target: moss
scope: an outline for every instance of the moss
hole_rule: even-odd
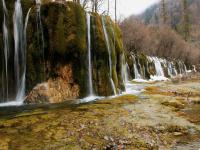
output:
[[[31,10],[27,31],[27,40],[28,44],[27,51],[27,57],[29,58],[27,61],[27,84],[28,90],[32,89],[36,84],[41,82],[49,78],[54,78],[58,76],[56,69],[63,64],[72,64],[73,68],[74,82],[78,83],[80,87],[81,91],[81,96],[85,96],[87,91],[85,91],[87,85],[85,80],[87,75],[86,60],[86,52],[87,47],[86,42],[86,30],[85,13],[81,6],[71,2],[60,4],[62,3],[44,3],[41,8],[41,12],[42,30],[37,31],[37,26],[36,9]],[[42,35],[44,38],[44,50],[42,44]]]
[[[181,103],[177,101],[164,101],[166,102],[162,102],[162,106],[163,105],[176,108],[177,109],[183,109],[185,107],[184,104]]]
[[[148,64],[148,59],[146,55],[142,53],[141,53],[137,55],[138,61],[140,62],[142,69],[141,67],[142,71],[139,72],[141,72],[143,77],[149,79],[150,79],[150,74],[151,76],[149,69],[148,71],[148,67],[147,64],[148,66],[147,62]]]
[[[27,30],[27,63],[26,86],[27,94],[35,86],[39,83],[47,81],[50,78],[56,78],[59,76],[57,68],[58,68],[64,64],[71,64],[73,69],[74,82],[80,86],[80,97],[85,97],[88,93],[87,80],[88,76],[87,43],[87,32],[85,12],[81,6],[72,2],[53,3],[48,0],[43,0],[41,7],[41,22],[42,26],[38,28],[38,26],[37,9],[34,1],[28,0],[22,0],[23,18],[25,18],[29,9],[31,8]],[[109,72],[109,59],[101,21],[101,16],[97,14],[93,13],[91,19],[92,61],[93,67],[92,74],[93,72],[94,87],[97,95],[112,95],[113,93],[111,86]],[[119,28],[110,18],[106,16],[106,27],[108,31],[112,52],[112,77],[117,89],[123,89],[123,84],[121,75],[122,67],[122,57],[123,51],[121,35]],[[9,23],[10,39],[10,49],[14,49],[14,41],[12,36],[13,32],[13,24],[12,20],[14,7],[14,3],[9,0],[6,2],[8,10]],[[0,17],[3,21],[2,9],[0,11]],[[0,49],[4,48],[1,39],[0,44]],[[0,37],[2,37],[2,27],[0,30]],[[13,76],[10,82],[14,82],[14,76]],[[3,54],[1,50],[0,55],[2,59]],[[13,60],[8,63],[13,64]],[[12,69],[10,74],[14,74]],[[11,59],[15,56],[12,54]],[[0,70],[2,70],[1,66]]]
[[[104,36],[103,28],[102,27],[101,16],[95,13],[93,13],[91,17],[91,22],[92,26],[91,30],[92,48],[93,63],[94,83],[95,91],[96,91],[98,95],[103,95],[108,96],[106,95],[111,95],[113,91],[112,90],[110,82],[109,67],[109,58],[108,51],[106,46],[106,42]]]

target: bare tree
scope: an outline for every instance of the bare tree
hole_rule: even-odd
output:
[[[167,9],[166,2],[167,1],[163,0],[161,2],[161,13],[162,23],[166,25],[168,20],[167,13]]]
[[[92,2],[92,12],[94,12],[98,13],[104,1],[105,0],[91,0]]]

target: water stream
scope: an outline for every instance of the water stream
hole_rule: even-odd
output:
[[[109,61],[110,75],[110,80],[112,89],[115,95],[117,94],[116,89],[114,82],[112,78],[112,64],[113,66],[112,62],[111,49],[108,35],[107,30],[105,24],[105,19],[102,15],[102,22],[104,34],[106,42],[106,44],[109,56]]]
[[[15,101],[23,101],[23,99],[25,95],[25,71],[26,65],[25,46],[23,30],[24,30],[23,21],[23,15],[22,11],[21,2],[22,1],[18,0],[15,2],[15,6],[13,18],[14,34],[15,47],[14,60],[14,71],[15,75],[16,87],[17,95]]]
[[[9,94],[9,90],[8,75],[8,65],[9,49],[9,40],[8,35],[9,35],[8,31],[7,22],[7,10],[6,5],[4,0],[2,0],[3,6],[4,19],[3,22],[3,32],[4,48],[4,53],[5,69],[5,78],[2,78],[2,80],[3,86],[2,84],[3,92],[3,101],[8,101],[9,97],[8,98]]]
[[[87,18],[87,30],[88,46],[88,85],[89,91],[88,89],[89,93],[89,96],[93,96],[94,94],[93,88],[92,73],[92,67],[91,52],[91,28],[90,24],[91,26],[91,20],[90,22],[91,17],[89,13],[86,14]]]
[[[134,56],[132,56],[133,60],[134,71],[135,79],[142,79],[141,75],[140,74],[137,66],[137,62]]]
[[[4,9],[4,20],[3,25],[4,41],[5,61],[6,75],[5,77],[6,85],[2,85],[6,87],[6,91],[7,95],[6,98],[4,97],[3,103],[0,104],[0,106],[13,105],[20,105],[23,103],[25,96],[25,86],[26,66],[26,30],[31,9],[28,11],[25,22],[25,26],[24,27],[23,18],[23,14],[20,0],[15,1],[13,17],[13,25],[14,45],[14,66],[10,64],[8,66],[9,47],[8,34],[8,30],[6,20],[6,13],[7,11],[6,6],[4,0],[2,0]],[[8,71],[9,69],[14,70],[14,82],[12,86],[14,90],[9,93],[8,86]],[[9,95],[13,95],[14,93],[14,98],[10,99],[8,97]],[[15,92],[15,93],[12,92],[16,91]]]

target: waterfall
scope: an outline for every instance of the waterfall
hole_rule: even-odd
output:
[[[194,73],[195,72],[196,73],[197,72],[196,67],[195,65],[192,65]]]
[[[163,60],[156,57],[152,57],[151,59],[155,66],[156,74],[157,75],[153,76],[151,74],[151,80],[158,81],[160,81],[167,80],[167,79],[164,74],[163,67],[162,69],[162,64],[160,64],[164,61]]]
[[[182,70],[181,62],[179,60],[178,64],[179,70],[179,74],[182,74],[183,73]]]
[[[109,61],[110,75],[110,80],[112,88],[113,91],[115,95],[117,94],[116,89],[114,82],[112,78],[112,62],[111,49],[109,40],[107,30],[105,25],[105,21],[103,15],[102,18],[102,22],[104,34],[106,42],[106,44],[109,56]]]
[[[135,58],[132,54],[133,61],[134,71],[135,79],[142,79],[137,67],[137,63]]]
[[[157,57],[153,57],[153,59],[155,66],[156,72],[156,76],[160,77],[164,77],[164,72],[160,61]]]
[[[140,76],[139,72],[137,68],[137,66],[138,65],[134,64],[134,69],[135,75],[135,79],[141,79],[141,74]]]
[[[128,73],[126,67],[125,57],[123,53],[122,58],[122,63],[121,70],[122,68],[121,73],[121,74],[123,81],[124,84],[127,82],[128,78],[127,79],[128,75],[127,76]]]
[[[9,50],[9,45],[8,34],[9,36],[6,18],[7,16],[7,11],[6,7],[5,2],[6,1],[2,0],[3,4],[4,19],[3,24],[3,31],[4,47],[5,67],[5,76],[1,79],[6,81],[6,85],[4,85],[4,82],[2,86],[4,86],[3,93],[6,88],[6,98],[3,97],[3,101],[7,103],[2,103],[0,106],[13,105],[18,105],[22,104],[25,96],[25,85],[26,65],[26,30],[28,22],[29,14],[31,9],[29,9],[29,10],[26,17],[25,25],[24,27],[23,20],[23,14],[20,0],[15,1],[13,17],[13,26],[14,46],[14,54],[12,58],[14,60],[14,64],[9,64],[8,66]],[[9,86],[12,87],[10,86],[8,81],[9,79],[8,74],[8,70],[12,70],[13,68],[14,79],[12,85],[14,91],[9,91]],[[13,93],[15,97],[9,98],[9,95],[13,95]],[[2,94],[5,95],[4,93]]]
[[[184,69],[186,74],[187,74],[187,68],[185,64],[184,65]]]
[[[167,70],[168,68],[168,74],[171,78],[173,75],[173,65],[170,61],[168,64]]]
[[[15,3],[15,8],[13,17],[14,31],[15,50],[14,59],[14,69],[15,74],[16,86],[17,94],[16,101],[22,101],[25,94],[25,72],[26,66],[25,62],[26,58],[24,39],[23,30],[24,30],[23,25],[23,17],[21,5],[21,1],[19,0],[17,0]]]
[[[91,54],[91,27],[90,29],[91,25],[91,20],[90,22],[91,17],[89,13],[88,12],[86,16],[87,18],[87,36],[88,40],[87,38],[88,42],[88,80],[89,94],[90,96],[93,95],[93,88],[92,73],[92,69]]]
[[[26,16],[24,28],[24,34],[25,46],[25,50],[27,47],[27,43],[26,38],[27,40],[26,35],[26,33],[28,22],[31,9],[31,7],[28,11],[27,15]]]
[[[9,89],[8,78],[8,65],[9,49],[9,40],[8,35],[9,35],[8,33],[7,20],[6,21],[7,15],[7,10],[6,5],[4,0],[2,0],[3,6],[4,19],[3,22],[3,32],[4,48],[4,53],[5,69],[5,78],[2,78],[2,83],[3,83],[2,87],[4,88],[5,87],[5,89],[3,91],[3,100],[6,101],[8,100]],[[5,85],[4,84],[5,82]]]

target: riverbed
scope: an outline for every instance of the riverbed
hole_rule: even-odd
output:
[[[34,105],[17,107],[1,108],[0,111],[0,149],[5,150],[9,149],[14,150],[52,150],[62,149],[70,150],[89,149],[93,150],[106,149],[128,149],[133,150],[158,149],[187,150],[200,149],[200,79],[196,78],[174,83],[170,81],[150,83],[128,83],[137,85],[135,90],[137,91],[139,86],[139,92],[134,93],[129,92],[120,96],[98,100],[87,103],[80,103],[68,102],[60,104],[48,105]]]

